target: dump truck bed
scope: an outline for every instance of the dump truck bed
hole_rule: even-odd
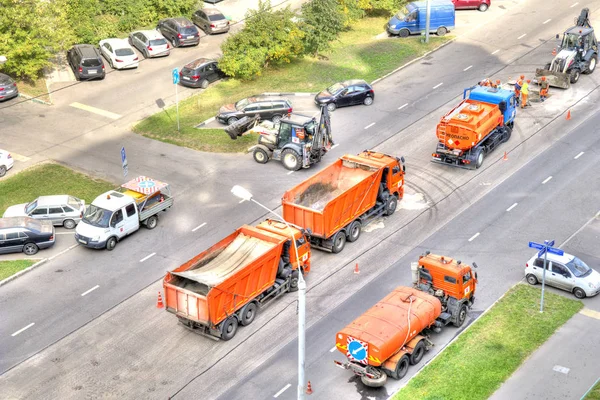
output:
[[[287,238],[267,231],[244,225],[235,232],[173,271],[168,273],[164,279],[165,298],[167,310],[181,317],[195,321],[208,326],[215,326],[274,284],[276,276],[283,245]]]
[[[311,229],[313,236],[325,239],[330,237],[347,224],[373,207],[376,201],[383,169],[390,160],[385,159],[381,160],[361,156],[346,155],[316,174],[285,193],[282,199],[284,220],[301,227]]]
[[[336,348],[345,355],[351,361],[358,362],[366,365],[379,366],[398,351],[401,347],[434,323],[441,313],[441,303],[437,298],[413,288],[400,286],[339,332],[336,336]],[[361,348],[366,351],[356,351]],[[408,323],[410,317],[410,328]]]

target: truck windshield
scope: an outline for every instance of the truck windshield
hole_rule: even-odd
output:
[[[577,277],[584,277],[590,274],[592,270],[589,266],[588,266],[581,260],[576,257],[575,257],[570,261],[566,264],[566,265],[573,274]]]
[[[396,18],[400,20],[404,20],[409,13],[409,11],[406,7],[402,7],[398,12],[396,15]]]
[[[581,37],[577,34],[565,34],[563,38],[563,40],[560,47],[563,49],[573,49],[577,47],[582,45],[581,41]]]
[[[103,209],[92,204],[87,209],[83,218],[83,221],[91,225],[99,227],[107,228],[109,225],[110,218],[112,214],[109,210]]]

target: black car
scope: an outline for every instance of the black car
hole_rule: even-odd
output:
[[[208,87],[209,84],[225,77],[225,74],[218,68],[218,64],[215,60],[203,58],[200,58],[189,63],[182,68],[180,72],[180,83],[184,86],[197,88],[199,87],[204,89]]]
[[[87,44],[77,44],[67,51],[67,60],[72,69],[77,80],[105,79],[105,67],[99,50],[95,46]]]
[[[0,254],[5,253],[22,252],[28,255],[33,255],[37,253],[39,249],[44,249],[53,246],[55,242],[55,232],[51,221],[42,221],[27,217],[11,217],[7,218],[0,218]]]
[[[12,78],[7,75],[0,73],[0,101],[4,101],[18,96],[19,94],[18,89],[16,83]]]
[[[234,104],[228,104],[221,107],[216,117],[219,122],[229,125],[246,116],[251,117],[258,115],[260,120],[270,120],[277,123],[283,117],[292,112],[292,103],[287,99],[265,96],[263,97],[251,97],[243,99]]]
[[[327,105],[328,111],[333,111],[338,107],[348,106],[362,104],[369,106],[374,102],[374,91],[372,87],[363,80],[350,80],[342,82],[336,83],[325,90],[316,95],[315,100],[316,106]]]
[[[200,34],[196,26],[191,21],[184,17],[178,17],[176,18],[166,18],[158,22],[157,29],[166,39],[170,40],[174,47],[187,46],[195,46],[199,44],[200,40]]]

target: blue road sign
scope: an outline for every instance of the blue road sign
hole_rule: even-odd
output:
[[[121,153],[122,164],[123,166],[127,165],[127,161],[125,148],[123,147],[122,146]]]
[[[174,68],[172,72],[173,82],[173,84],[178,84],[180,80],[180,78],[179,73],[177,68]]]
[[[564,251],[560,249],[552,247],[550,247],[554,245],[554,240],[550,241],[546,241],[545,244],[542,244],[534,242],[529,242],[529,247],[532,248],[539,250],[538,255],[538,257],[541,257],[546,251],[549,253],[561,256],[564,254]]]
[[[354,359],[358,361],[362,361],[366,359],[367,357],[367,352],[363,345],[359,342],[355,340],[352,340],[348,345],[348,350],[351,355]]]

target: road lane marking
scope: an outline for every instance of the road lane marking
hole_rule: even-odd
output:
[[[475,234],[469,239],[467,240],[470,242],[472,241],[480,235],[480,233],[478,232]]]
[[[498,48],[496,51],[495,49],[495,51],[490,54],[493,55],[494,55],[500,51]]]
[[[276,398],[288,389],[288,388],[292,385],[288,383],[287,385],[283,387],[280,391],[276,393],[273,397]]]
[[[507,209],[505,210],[508,212],[509,212],[519,204],[517,203],[515,203],[512,205]]]
[[[403,104],[402,106],[398,107],[398,110],[400,110],[407,106],[409,104],[407,103]]]
[[[70,104],[70,106],[76,108],[103,116],[116,120],[116,119],[120,119],[122,117],[121,115],[104,110],[90,106],[89,106],[76,102]]]
[[[55,232],[56,235],[64,235],[73,234],[76,232]]]
[[[28,329],[34,325],[36,324],[34,323],[30,323],[30,324],[19,330],[13,333],[11,336],[14,337],[18,335],[24,331]]]
[[[157,253],[151,253],[151,254],[147,256],[140,260],[140,262],[143,262],[154,256]]]
[[[589,317],[594,318],[600,320],[600,312],[586,308],[583,308],[579,313]]]
[[[433,87],[433,89],[436,89],[443,85],[443,81],[442,83],[440,83]]]
[[[469,66],[463,69],[463,71],[467,71],[472,68],[472,65]]]
[[[584,229],[591,223],[595,220],[599,218],[600,218],[600,211],[599,211],[582,226],[568,238],[561,244],[557,247],[560,248],[564,247],[572,238],[573,238],[580,232]]]
[[[543,184],[545,184],[552,179],[552,176],[549,176],[549,177],[545,179],[542,183]]]
[[[23,155],[22,155],[15,153],[9,151],[9,154],[10,152],[12,158],[17,161],[25,162],[29,160],[30,160],[30,158]]]
[[[338,143],[334,145],[330,148],[333,149],[338,146],[339,146],[339,143]]]
[[[193,229],[192,228],[192,232],[194,232],[206,225],[206,222],[202,223],[202,224],[198,226]]]
[[[334,346],[333,348],[329,350],[330,353],[334,352],[337,348],[337,346]]]
[[[288,175],[292,174],[294,171],[290,171],[286,174]],[[242,198],[242,201],[240,203],[243,201],[244,201]]]
[[[578,5],[579,3],[580,2],[576,2],[569,7],[572,8]]]
[[[50,261],[59,256],[65,253],[78,246],[79,246],[79,243],[77,243],[64,250],[55,255],[48,258],[49,262]]]
[[[368,125],[364,128],[365,130],[375,125],[376,123],[374,122]]]
[[[578,159],[580,157],[585,153],[583,151],[581,152],[577,155],[574,157],[574,159]]]
[[[88,290],[81,294],[82,297],[86,295],[99,288],[99,285],[97,285],[92,288]]]
[[[523,34],[517,38],[519,40],[523,38],[528,34],[525,33]]]
[[[555,365],[553,368],[554,371],[559,372],[564,374],[568,374],[570,370],[569,368],[558,365]]]
[[[547,20],[542,23],[545,24],[546,24],[552,20],[553,19],[547,19]]]

